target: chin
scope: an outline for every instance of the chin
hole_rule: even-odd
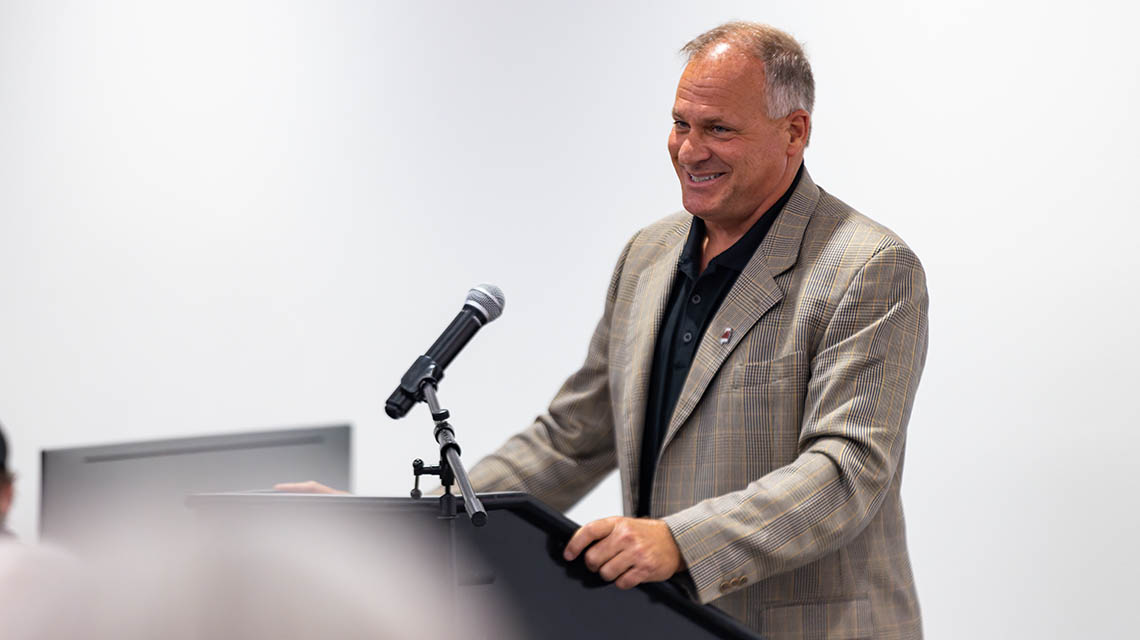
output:
[[[683,206],[686,211],[695,216],[706,219],[717,210],[715,204],[704,201],[695,202],[683,200]]]

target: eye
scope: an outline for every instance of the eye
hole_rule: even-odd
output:
[[[689,129],[688,123],[681,120],[674,120],[673,125],[675,129],[684,131]]]
[[[718,134],[726,134],[731,132],[731,129],[720,125],[715,125],[709,128],[713,133]]]

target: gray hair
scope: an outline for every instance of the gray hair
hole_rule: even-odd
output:
[[[801,108],[811,114],[814,103],[814,80],[810,64],[800,44],[789,34],[769,25],[753,22],[735,21],[723,24],[701,34],[683,46],[680,51],[687,56],[687,61],[704,56],[712,46],[724,42],[740,45],[752,56],[763,63],[766,81],[766,109],[770,118],[781,118]]]

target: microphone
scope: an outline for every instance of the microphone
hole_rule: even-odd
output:
[[[393,419],[402,418],[422,397],[421,384],[425,379],[432,378],[437,382],[443,377],[443,371],[482,326],[498,318],[502,313],[505,303],[505,296],[500,288],[492,284],[481,284],[469,290],[464,305],[455,318],[426,352],[415,361],[401,379],[401,383],[386,401],[385,411]]]

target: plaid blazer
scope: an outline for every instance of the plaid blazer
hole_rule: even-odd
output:
[[[917,257],[898,237],[816,186],[807,172],[716,314],[700,343],[664,437],[652,490],[652,515],[667,522],[685,560],[696,600],[718,606],[770,639],[920,638],[919,608],[908,557],[900,495],[906,428],[925,359],[927,340],[927,296],[924,273]],[[637,503],[641,440],[654,344],[692,216],[680,212],[639,231],[621,253],[609,287],[603,315],[592,338],[584,365],[565,382],[546,413],[471,470],[473,485],[480,491],[524,490],[561,509],[569,508],[616,465],[621,475],[625,514],[632,515]]]

